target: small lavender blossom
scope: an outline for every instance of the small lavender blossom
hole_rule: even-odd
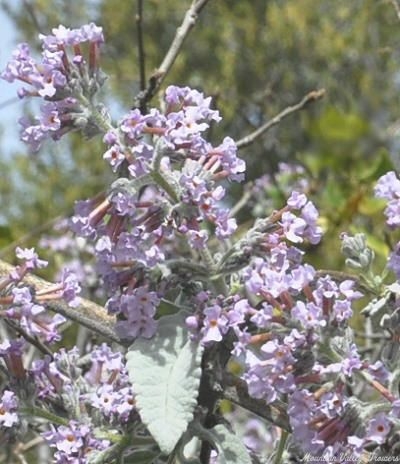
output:
[[[221,118],[218,111],[210,109],[211,101],[211,97],[207,97],[205,98],[203,94],[197,90],[186,87],[168,86],[165,92],[165,101],[167,105],[166,112],[167,115],[175,112],[188,110],[189,111],[193,108],[199,108],[196,110],[199,119],[212,120],[219,122]]]
[[[248,299],[242,298],[243,299],[238,299],[234,303],[232,307],[227,314],[229,321],[231,327],[239,325],[244,323],[246,316],[253,313],[254,309],[249,302]]]
[[[284,234],[288,240],[294,243],[299,243],[303,242],[303,236],[307,225],[304,219],[298,217],[294,214],[288,211],[282,214],[281,222]]]
[[[80,297],[77,295],[81,292],[81,288],[79,283],[74,272],[66,268],[62,272],[61,280],[62,290],[62,297],[71,307],[75,307],[79,306],[80,302]]]
[[[313,203],[310,201],[308,201],[301,211],[301,216],[305,221],[307,225],[305,232],[305,237],[311,244],[315,245],[319,243],[321,239],[322,235],[322,228],[316,224],[319,218],[319,214]]]
[[[395,273],[397,279],[400,280],[400,242],[398,242],[395,246],[392,252],[390,253],[387,264],[387,268],[394,272],[394,275]]]
[[[291,211],[285,211],[282,215],[281,222],[285,236],[294,243],[301,243],[305,240],[307,240],[312,244],[318,244],[322,235],[322,231],[321,227],[317,225],[318,217],[318,212],[314,205],[311,201],[308,201],[306,196],[297,192],[293,192],[286,203]],[[300,216],[295,215],[291,210],[296,210],[300,212]]]
[[[297,442],[302,443],[306,446],[310,443],[316,433],[308,425],[316,413],[317,407],[317,402],[313,394],[306,389],[297,389],[289,396],[288,403],[288,411],[290,423],[293,430],[293,437]]]
[[[246,355],[246,351],[251,340],[252,335],[248,331],[246,327],[242,328],[237,325],[233,327],[233,330],[237,339],[233,344],[233,348],[231,352],[232,356],[236,357],[240,362],[244,362]]]
[[[293,392],[295,388],[294,377],[291,372],[295,361],[290,344],[284,342],[282,343],[277,340],[270,340],[261,347],[260,354],[256,355],[249,351],[246,354],[246,370],[242,377],[247,383],[250,395],[256,398],[262,398],[268,403],[275,401],[279,394]]]
[[[208,231],[202,230],[197,231],[192,229],[187,229],[186,234],[189,244],[195,249],[200,250],[198,249],[203,249],[206,247],[207,241],[209,237],[209,236],[207,232]],[[184,229],[180,227],[180,231],[183,233]]]
[[[384,443],[392,427],[392,425],[390,421],[385,413],[379,413],[369,421],[367,432],[363,440],[369,440],[374,442],[380,444]]]
[[[321,396],[319,410],[321,412],[327,417],[333,418],[343,413],[344,409],[343,397],[334,391],[329,391]]]
[[[290,286],[292,290],[298,291],[302,290],[314,280],[316,273],[315,269],[309,264],[303,264],[305,265],[300,265],[292,269],[290,273]]]
[[[363,297],[363,294],[357,290],[354,290],[355,282],[352,280],[343,280],[339,285],[339,291],[350,301],[358,299]]]
[[[222,338],[227,332],[229,328],[228,319],[221,307],[216,304],[209,307],[204,310],[205,319],[204,320],[204,326],[201,332],[202,334],[202,339],[203,343],[207,343],[213,341],[217,342],[222,340]]]
[[[30,270],[43,268],[47,266],[48,262],[44,260],[39,259],[38,255],[34,250],[34,248],[28,249],[27,248],[23,249],[17,246],[16,251],[16,255],[18,259],[24,260],[27,267]]]
[[[130,413],[134,410],[135,402],[131,387],[126,387],[118,389],[114,385],[106,384],[102,384],[91,393],[85,396],[86,401],[93,407],[101,411],[104,416],[110,420],[115,418],[118,423],[127,421],[129,419]]]
[[[23,351],[26,343],[24,339],[20,338],[20,339],[9,340],[7,339],[0,343],[0,356],[8,356],[13,355],[18,357],[22,357]]]
[[[351,301],[345,299],[343,300],[336,300],[333,305],[332,310],[332,315],[331,313],[332,320],[336,319],[337,322],[341,322],[346,321],[352,316],[353,312],[351,305]]]
[[[296,305],[291,309],[291,315],[294,320],[299,322],[306,329],[313,329],[326,326],[326,320],[324,319],[322,309],[312,302],[305,303],[301,301],[297,301]]]
[[[382,198],[388,200],[392,200],[400,197],[400,181],[397,177],[396,173],[393,171],[391,171],[381,176],[376,185],[374,190],[375,194],[378,198]]]
[[[274,310],[273,306],[265,302],[263,302],[261,307],[259,310],[255,310],[253,311],[253,315],[251,316],[250,321],[260,328],[267,328],[269,325],[273,316],[273,312]]]
[[[125,160],[126,158],[123,147],[119,144],[114,144],[110,146],[110,148],[103,154],[103,159],[109,162],[109,163],[112,168],[113,172],[116,172],[121,165]]]
[[[91,353],[91,362],[92,362],[90,370],[84,376],[89,383],[95,387],[100,384],[109,382],[110,378],[118,379],[120,382],[122,378],[124,383],[127,382],[127,379],[121,352],[113,352],[109,346],[104,343],[102,345],[93,349]]]
[[[211,153],[218,156],[220,160],[222,167],[225,171],[229,173],[228,179],[234,181],[240,182],[244,180],[244,174],[246,168],[245,161],[237,157],[237,147],[233,139],[229,137],[225,137],[220,145],[212,149]]]
[[[185,215],[192,213],[194,217],[188,217],[189,220],[187,224],[195,224],[204,220],[216,225],[216,234],[218,238],[223,239],[227,238],[236,230],[237,226],[235,219],[229,216],[229,211],[220,207],[219,203],[223,198],[225,194],[225,189],[221,186],[212,188],[211,184],[207,183],[204,179],[197,175],[195,171],[190,173],[183,171],[180,177],[179,182],[182,188],[181,198],[184,203],[190,206],[190,209],[186,208]]]
[[[222,240],[228,238],[236,231],[237,227],[237,223],[235,218],[230,217],[229,210],[223,209],[219,209],[213,221],[216,225],[216,230],[215,232],[217,237]]]
[[[295,191],[293,191],[287,201],[287,205],[292,209],[295,209],[299,210],[304,207],[307,202],[307,198],[305,194]]]
[[[14,392],[8,390],[4,390],[1,396],[0,403],[0,426],[9,428],[14,426],[14,425],[18,424],[19,420],[18,416],[16,412],[18,405],[18,400]]]
[[[383,384],[386,383],[389,378],[389,372],[385,365],[382,363],[383,362],[379,360],[372,364],[368,364],[367,369],[370,375],[372,375],[374,379]]]
[[[131,140],[136,140],[142,135],[143,131],[147,126],[146,116],[142,115],[139,109],[134,109],[129,112],[122,120],[119,126],[121,131]]]
[[[54,360],[47,355],[42,359],[35,360],[32,364],[30,371],[35,381],[39,398],[46,399],[54,399],[61,395],[67,391],[73,391],[73,385],[81,375],[81,371],[77,366],[77,362],[79,358],[79,352],[76,347],[68,351],[63,348],[54,354]]]
[[[400,226],[400,181],[397,177],[395,173],[391,171],[382,176],[378,181],[375,187],[375,193],[376,197],[384,199],[388,201],[385,211],[386,221],[389,226],[394,228]]]
[[[317,279],[316,288],[313,292],[313,296],[317,304],[324,309],[324,314],[328,317],[331,322],[335,321],[340,324],[344,323],[353,315],[352,305],[352,301],[361,297],[361,293],[353,290],[352,287],[351,281],[344,281],[340,287],[328,276]]]
[[[247,291],[258,296],[266,287],[273,296],[278,296],[282,291],[288,288],[282,284],[282,274],[277,272],[273,269],[269,268],[267,263],[261,258],[255,258],[250,266],[244,270],[243,275]]]
[[[400,399],[395,399],[392,403],[392,409],[390,413],[390,415],[396,418],[400,418]]]
[[[112,385],[106,384],[102,384],[94,391],[89,395],[87,395],[87,400],[91,405],[93,407],[100,410],[104,415],[105,417],[109,418],[115,411],[115,400],[114,389]]]
[[[76,421],[70,421],[68,426],[51,426],[49,431],[42,433],[43,437],[50,447],[57,449],[54,456],[56,464],[75,463],[81,463],[88,462],[89,456],[97,450],[103,450],[110,446],[109,440],[103,440],[95,438],[92,428],[88,425],[79,423]]]
[[[156,293],[151,291],[144,287],[137,287],[130,295],[122,295],[120,298],[120,306],[119,310],[121,315],[126,319],[116,322],[116,328],[117,332],[121,337],[126,339],[140,337],[149,338],[153,336],[158,325],[154,319],[155,312],[160,300]]]
[[[354,371],[362,369],[362,362],[359,354],[357,350],[357,346],[353,343],[349,348],[346,354],[340,362],[332,363],[324,367],[316,365],[314,367],[315,370],[322,374],[325,373],[341,373],[350,378]]]
[[[314,455],[327,455],[333,458],[342,458],[344,454],[348,454],[350,450],[355,452],[355,458],[359,456],[360,439],[354,434],[363,434],[364,428],[360,415],[360,406],[356,400],[348,401],[340,392],[329,392],[320,398],[316,397],[306,389],[295,391],[289,401],[288,411],[293,432],[294,439],[305,453],[310,453]]]
[[[81,26],[83,27],[76,29],[69,29],[62,25],[52,29],[52,35],[47,35],[39,34],[39,39],[43,42],[44,48],[55,52],[61,46],[67,45],[71,46],[86,42],[95,42],[100,43],[104,42],[104,38],[102,28],[97,26],[93,23],[92,23]]]
[[[35,302],[30,291],[27,287],[14,287],[11,292],[13,297],[13,301],[11,305],[5,312],[6,316],[14,320],[18,321],[22,328],[31,336],[38,336],[49,343],[59,341],[61,337],[57,329],[57,327],[66,321],[65,317],[59,314],[52,316],[48,314],[43,306]]]

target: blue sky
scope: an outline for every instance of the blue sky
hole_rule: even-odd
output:
[[[9,156],[14,150],[25,148],[19,140],[19,134],[17,121],[22,115],[22,110],[23,106],[21,101],[16,101],[3,107],[2,104],[15,97],[19,84],[11,84],[0,78],[0,125],[1,129],[0,148],[0,156]],[[4,69],[11,56],[12,52],[16,45],[16,33],[14,29],[13,24],[4,12],[0,10],[0,20],[2,43],[0,49],[0,70]]]

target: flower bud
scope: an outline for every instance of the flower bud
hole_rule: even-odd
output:
[[[366,242],[366,238],[364,234],[357,234],[354,236],[349,236],[344,232],[341,237],[342,241],[341,252],[346,258],[346,265],[355,269],[367,269],[371,264],[374,258],[374,252],[367,246]]]

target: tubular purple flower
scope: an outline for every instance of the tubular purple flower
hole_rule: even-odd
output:
[[[17,379],[21,380],[26,377],[26,371],[23,364],[23,349],[25,345],[25,341],[22,339],[15,339],[13,340],[6,340],[0,344],[0,357],[2,357],[10,374]]]

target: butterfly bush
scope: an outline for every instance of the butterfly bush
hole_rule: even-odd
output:
[[[282,165],[277,177],[283,179],[286,201],[275,210],[268,196],[274,182],[264,175],[247,192],[250,206],[259,217],[251,227],[239,233],[226,194],[229,184],[245,181],[245,162],[238,157],[235,141],[228,136],[215,145],[208,142],[208,128],[222,119],[219,113],[199,90],[171,85],[164,90],[161,106],[144,113],[135,107],[113,123],[104,105],[96,99],[106,79],[100,68],[100,48],[104,40],[102,29],[92,23],[73,30],[60,26],[49,35],[39,35],[43,52],[37,60],[26,43],[19,45],[1,78],[24,83],[18,93],[21,98],[38,97],[41,102],[39,116],[21,119],[21,137],[35,152],[49,139],[56,141],[69,132],[79,130],[86,136],[101,135],[104,145],[103,160],[116,178],[103,194],[77,202],[68,227],[76,234],[42,241],[54,249],[83,249],[95,258],[95,270],[83,266],[74,255],[80,282],[98,282],[98,295],[105,297],[105,308],[115,319],[115,331],[121,342],[120,347],[88,342],[72,348],[61,347],[66,317],[48,312],[47,302],[61,300],[79,312],[80,283],[71,269],[62,270],[59,284],[37,291],[25,281],[26,274],[46,266],[33,249],[16,249],[16,256],[23,262],[0,282],[2,315],[18,337],[3,340],[0,346],[2,369],[6,374],[0,399],[0,427],[13,441],[29,430],[39,434],[51,450],[54,463],[110,463],[142,455],[142,462],[166,462],[165,443],[157,435],[141,398],[159,382],[155,376],[143,391],[138,370],[127,367],[124,353],[128,344],[142,343],[144,354],[159,342],[168,313],[183,314],[184,346],[202,349],[200,395],[196,389],[186,425],[169,451],[182,454],[194,436],[210,445],[209,462],[259,462],[267,462],[274,455],[277,462],[298,462],[311,457],[329,462],[344,462],[396,454],[400,420],[398,354],[400,286],[388,276],[400,277],[400,243],[395,246],[381,275],[373,272],[374,255],[362,234],[342,234],[342,252],[352,273],[343,275],[319,271],[308,262],[305,250],[322,240],[318,209],[307,196],[308,185],[302,168]],[[218,444],[220,429],[206,422],[231,385],[227,379],[232,377],[246,392],[248,411],[264,416],[271,407],[281,411],[283,422],[260,423],[254,416],[241,426],[243,437],[237,456],[230,461],[223,461],[224,447],[235,446],[227,439]],[[369,357],[357,343],[349,322],[359,306],[376,327],[389,333],[379,357]],[[378,181],[374,194],[388,202],[385,212],[389,229],[399,227],[400,181],[392,171]],[[243,413],[231,407],[226,418],[243,424]],[[206,410],[202,392],[205,387],[216,401]],[[44,355],[27,355],[35,344]],[[164,349],[168,352],[169,340],[165,338]],[[285,446],[274,447],[279,439]]]

